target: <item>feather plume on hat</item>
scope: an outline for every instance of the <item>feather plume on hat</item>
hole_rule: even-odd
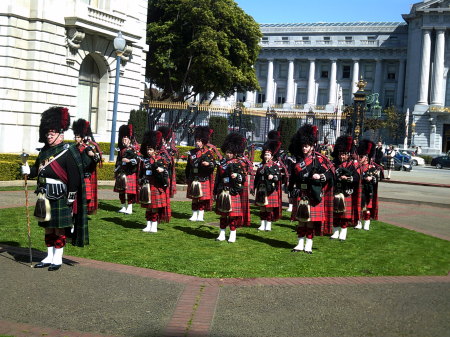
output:
[[[59,133],[63,133],[69,129],[70,123],[70,115],[67,107],[61,107],[55,106],[57,107],[52,107],[43,112],[39,128],[39,142],[46,143],[46,135],[51,129]]]

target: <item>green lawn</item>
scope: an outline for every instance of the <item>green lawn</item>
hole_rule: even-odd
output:
[[[225,277],[310,277],[327,276],[332,277],[349,276],[420,275],[447,275],[450,268],[450,242],[380,222],[373,222],[370,231],[349,229],[347,241],[341,242],[322,237],[315,237],[312,255],[290,252],[297,242],[293,224],[288,219],[289,213],[285,213],[283,219],[274,224],[272,232],[258,232],[259,220],[256,210],[252,209],[252,227],[238,229],[236,243],[216,242],[215,239],[218,235],[218,216],[211,212],[206,214],[204,223],[191,222],[186,219],[191,215],[190,202],[173,202],[173,220],[168,224],[160,224],[158,233],[145,233],[140,230],[145,227],[144,209],[135,206],[133,215],[123,215],[116,212],[119,208],[119,201],[100,201],[100,211],[90,219],[90,245],[83,248],[67,246],[64,254],[74,256],[196,276],[220,278]],[[0,209],[0,243],[28,248],[25,211],[23,208]],[[36,225],[36,221],[32,220],[32,244],[34,248],[42,251],[46,250],[43,240],[43,229]]]

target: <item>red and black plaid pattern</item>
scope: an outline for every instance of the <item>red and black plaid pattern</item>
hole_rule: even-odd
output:
[[[97,176],[97,172],[96,170],[92,172],[90,177],[87,177],[83,180],[85,180],[86,191],[87,207],[88,214],[95,214],[98,208],[98,187]]]
[[[244,213],[243,214],[241,199],[240,193],[236,195],[230,195],[231,199],[231,212],[222,212],[216,209],[215,213],[223,216],[242,217]]]
[[[191,192],[191,188],[192,182],[189,182],[188,188],[187,191],[187,198],[201,200],[211,200],[212,198],[212,192],[211,185],[212,185],[210,180],[205,180],[207,181],[202,181],[200,182],[203,195],[202,197],[198,198],[192,198],[190,194]]]
[[[346,204],[345,212],[341,213],[334,213],[334,220],[341,219],[346,219],[351,221],[355,221],[355,212],[354,207],[357,206],[354,199],[354,194],[358,194],[357,190],[359,187],[359,183],[358,183],[355,188],[354,192],[350,196],[345,196],[345,206]],[[358,164],[352,160],[343,163],[338,167],[342,167],[354,170],[355,174],[353,174],[353,178],[358,180],[358,182],[360,181],[359,178],[360,176],[358,172]]]
[[[152,209],[148,208],[146,211],[145,216],[147,221],[151,221],[154,222],[158,221],[159,217],[159,213],[158,212],[154,212]]]
[[[126,191],[118,191],[115,186],[114,188],[114,192],[131,194],[138,194],[137,174],[138,173],[133,173],[131,174],[126,176],[127,178]]]
[[[56,235],[55,233],[54,247],[57,248],[63,248],[66,244],[66,236],[64,235]]]
[[[151,203],[149,204],[141,204],[141,207],[146,208],[156,208],[167,207],[168,203],[167,202],[167,195],[165,189],[157,187],[153,186],[155,185],[150,184]]]

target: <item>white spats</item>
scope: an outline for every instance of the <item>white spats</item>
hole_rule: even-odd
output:
[[[150,232],[151,228],[151,221],[147,221],[147,224],[145,228],[141,230],[144,232]]]
[[[338,239],[339,237],[339,233],[340,227],[334,227],[333,225],[333,233],[330,238],[331,239]]]
[[[197,221],[199,211],[195,210],[194,212],[193,210],[193,215],[188,219],[191,221]]]
[[[46,264],[49,263],[51,264],[53,260],[54,254],[54,250],[56,249],[52,246],[53,247],[47,247],[47,253],[48,251],[47,257],[42,260],[41,262]]]
[[[260,231],[264,231],[266,227],[266,220],[261,220],[261,224],[259,228],[258,226],[258,230]]]
[[[339,236],[339,240],[344,241],[346,240],[347,232],[347,228],[341,228]]]
[[[231,230],[230,233],[229,237],[228,242],[233,243],[236,241],[236,230],[232,231],[234,230]]]
[[[370,229],[370,220],[364,220],[364,227],[363,229],[367,231]]]
[[[218,237],[215,239],[218,241],[225,241],[226,238],[225,229],[220,229],[220,233]]]
[[[55,248],[54,250],[54,254],[52,262],[53,265],[62,265],[62,260],[63,252],[64,248]]]
[[[303,251],[304,249],[304,245],[305,237],[300,237],[297,246],[296,246],[291,250],[294,252]]]
[[[312,252],[313,240],[307,238],[306,241],[305,248],[305,252],[311,254],[312,254]]]

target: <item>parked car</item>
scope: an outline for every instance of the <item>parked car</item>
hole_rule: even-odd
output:
[[[438,169],[444,168],[445,167],[449,167],[450,169],[450,156],[446,155],[442,156],[440,156],[433,158],[431,162],[431,166],[435,166]]]
[[[412,170],[412,166],[410,162],[403,161],[399,159],[396,157],[394,157],[394,169],[397,171],[406,171],[408,172]],[[387,158],[388,157],[384,156],[381,162],[384,167],[386,167]]]
[[[409,162],[411,158],[411,156],[407,153],[403,153],[403,151],[397,150],[395,156],[395,158],[399,159],[400,161]]]
[[[416,166],[418,165],[423,166],[425,165],[425,161],[424,158],[417,156],[416,156],[414,151],[408,150],[401,150],[401,153],[410,156],[410,161],[412,166]]]

